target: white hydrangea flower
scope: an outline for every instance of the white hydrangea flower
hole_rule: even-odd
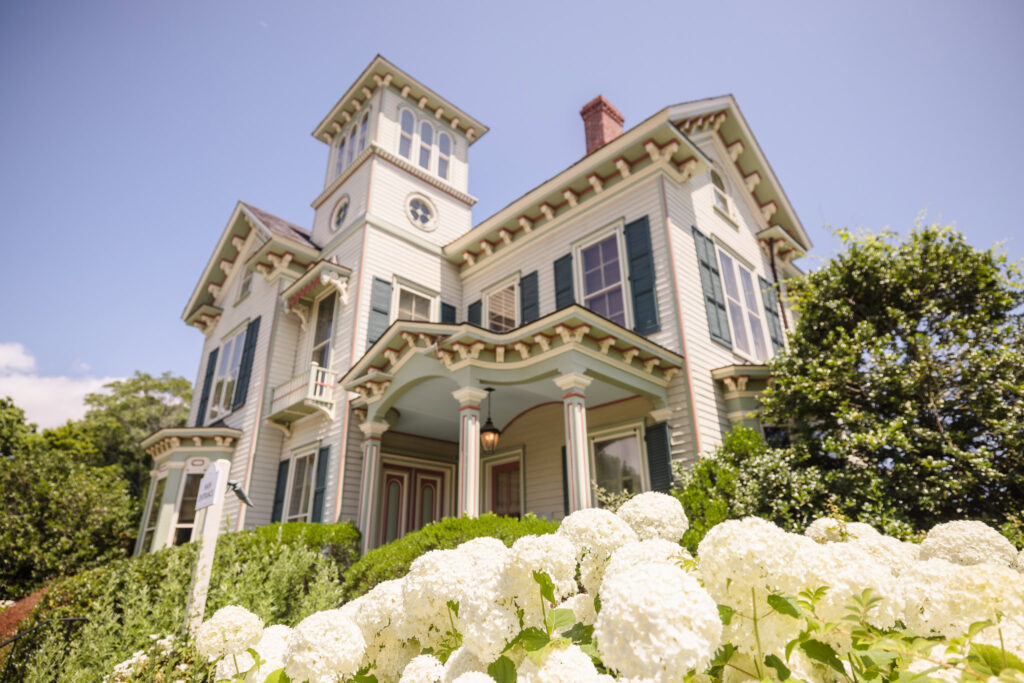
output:
[[[634,566],[631,572],[621,572],[608,577],[602,585],[600,595],[602,607],[594,627],[594,634],[603,662],[623,676],[632,677],[642,676],[657,681],[679,680],[681,674],[694,669],[701,671],[707,667],[721,640],[722,627],[716,603],[693,576],[674,566],[663,564],[642,564]]]
[[[487,664],[479,660],[473,653],[465,647],[460,647],[451,653],[444,666],[444,674],[443,679],[444,683],[451,683],[460,676],[466,673],[473,672],[486,672]]]
[[[919,553],[919,545],[884,535],[853,540],[849,544],[864,553],[871,556],[877,563],[887,566],[894,576],[898,576],[904,571],[917,562]]]
[[[815,546],[802,555],[807,573],[804,579],[806,588],[825,587],[829,588],[814,609],[823,621],[839,622],[847,612],[847,606],[866,589],[881,600],[868,614],[867,619],[870,624],[883,629],[892,628],[903,615],[904,607],[896,579],[888,565],[877,562],[874,556],[864,551],[856,543],[830,543]]]
[[[920,560],[938,558],[960,565],[970,566],[985,563],[990,563],[1011,566],[1016,559],[1017,551],[1009,541],[997,531],[980,521],[954,521],[937,525],[930,530],[920,547]]]
[[[396,678],[406,664],[418,652],[396,636],[400,630],[404,612],[403,579],[383,581],[367,593],[340,607],[341,613],[358,625],[368,646],[360,668],[375,663],[375,670],[385,678]]]
[[[999,614],[1016,615],[1024,614],[1024,585],[1018,573],[1008,567],[991,564],[969,566],[957,565],[942,559],[934,558],[916,563],[897,578],[901,596],[905,603],[904,623],[913,630],[925,636],[935,633],[951,638],[965,634],[972,623],[987,620],[998,622]]]
[[[577,586],[575,578],[577,555],[575,546],[565,537],[554,534],[548,534],[540,536],[528,535],[517,539],[510,550],[508,564],[501,588],[502,593],[511,599],[515,607],[524,611],[524,624],[528,626],[540,626],[543,621],[539,587],[533,576],[533,571],[544,572],[553,582],[555,600],[562,600],[576,592]]]
[[[877,530],[867,524],[858,522],[843,523],[831,517],[823,517],[813,521],[804,532],[806,536],[820,543],[840,542],[874,538],[882,535]]]
[[[486,673],[473,671],[475,672],[466,672],[454,679],[453,683],[495,683],[495,679]]]
[[[286,673],[291,679],[313,683],[334,683],[338,677],[353,675],[359,668],[366,650],[366,642],[359,627],[339,609],[316,612],[302,620],[294,629],[288,641],[284,659]]]
[[[611,555],[616,549],[629,542],[639,540],[634,530],[621,518],[606,510],[595,508],[588,508],[573,513],[564,519],[556,533],[566,538],[575,546],[580,570],[581,583],[587,592],[597,593],[605,567]]]
[[[951,669],[939,668],[943,664],[956,665],[956,659],[949,656],[946,644],[937,644],[930,649],[926,656],[916,656],[904,670],[909,673],[922,674],[928,672],[926,679],[930,681],[946,681],[955,682],[960,680],[960,670],[955,668]]]
[[[597,615],[594,600],[594,596],[586,593],[581,593],[567,599],[556,607],[560,609],[569,609],[573,611],[577,622],[581,623],[587,626],[591,626],[595,623]]]
[[[530,658],[525,659],[517,672],[517,683],[597,683],[599,675],[590,657],[574,643],[564,648],[553,648],[546,650],[537,664]]]
[[[499,601],[497,595],[486,591],[478,595],[468,595],[461,600],[458,618],[458,628],[463,637],[464,647],[469,650],[481,661],[492,662],[498,658],[506,646],[520,631],[519,619],[514,608],[507,600]]]
[[[117,664],[111,672],[103,680],[104,683],[126,683],[131,680],[138,670],[147,665],[149,661],[149,657],[144,650],[139,650],[127,659]]]
[[[197,629],[196,638],[196,648],[199,653],[211,660],[227,655],[240,655],[258,642],[263,632],[263,622],[258,616],[242,607],[235,605],[229,605],[220,609]]]
[[[634,530],[640,540],[660,538],[671,542],[678,543],[689,526],[687,517],[679,500],[667,494],[652,491],[638,494],[620,506],[616,513],[623,520]]]
[[[613,574],[620,572],[629,572],[635,565],[655,563],[681,567],[682,561],[693,558],[687,551],[677,543],[658,538],[624,544],[611,555],[604,573],[605,580]]]
[[[1024,658],[1024,613],[1019,613],[1004,616],[998,624],[985,628],[975,637],[974,642],[982,643],[1002,648],[1020,658]]]
[[[1018,572],[1024,573],[1024,549],[1022,549],[1015,559],[1013,566]]]
[[[441,683],[444,673],[444,666],[434,655],[417,655],[407,664],[402,673],[398,683]]]
[[[228,679],[234,679],[238,673],[244,674],[254,667],[255,661],[251,654],[246,652],[236,655],[228,655],[223,657],[218,660],[215,671],[217,681]]]
[[[698,547],[698,566],[708,592],[714,600],[735,610],[730,623],[724,629],[723,640],[734,643],[742,652],[750,653],[756,651],[752,617],[756,609],[759,620],[758,629],[764,653],[778,652],[801,631],[802,621],[774,612],[766,602],[769,591],[794,597],[807,587],[812,577],[805,558],[815,554],[821,546],[806,536],[788,533],[771,523],[755,517],[749,517],[742,520],[731,520],[718,524],[710,530]]]

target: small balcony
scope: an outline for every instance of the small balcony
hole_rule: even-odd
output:
[[[312,362],[307,369],[276,388],[272,391],[270,414],[267,419],[273,423],[286,427],[298,419],[318,411],[333,419],[337,378],[335,373]]]

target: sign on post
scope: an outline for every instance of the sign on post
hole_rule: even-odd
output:
[[[218,480],[218,471],[216,467],[210,466],[204,474],[200,482],[198,495],[196,500],[195,509],[197,512],[202,509],[214,504]]]
[[[215,551],[220,529],[226,486],[218,482],[226,482],[230,469],[230,461],[221,459],[214,461],[204,475],[200,483],[200,491],[197,499],[196,510],[204,509],[199,551],[186,606],[185,630],[194,635],[203,618]]]

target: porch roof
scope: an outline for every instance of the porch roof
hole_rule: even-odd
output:
[[[493,332],[467,323],[451,324],[399,321],[392,325],[363,357],[339,382],[347,390],[360,395],[353,403],[357,408],[381,402],[386,406],[391,404],[406,381],[422,379],[426,371],[438,376],[458,376],[463,381],[478,372],[485,372],[489,381],[499,384],[513,384],[572,370],[603,376],[610,383],[648,395],[663,394],[668,384],[682,369],[683,357],[578,305],[572,305],[509,332]]]
[[[182,427],[161,429],[149,436],[141,442],[140,446],[155,459],[159,459],[168,454],[180,448],[186,448],[191,450],[220,451],[232,452],[238,439],[242,434],[241,430],[225,427]]]

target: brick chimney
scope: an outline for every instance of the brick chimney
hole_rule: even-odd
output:
[[[580,114],[584,121],[586,141],[587,154],[610,142],[622,134],[624,118],[620,112],[607,100],[600,94],[580,110]]]

